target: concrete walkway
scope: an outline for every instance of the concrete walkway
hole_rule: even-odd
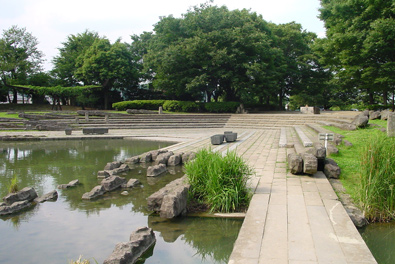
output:
[[[287,173],[286,164],[287,154],[293,152],[294,148],[279,148],[281,129],[232,129],[227,126],[226,130],[232,130],[240,135],[235,143],[212,146],[209,137],[214,134],[223,133],[224,129],[181,129],[167,130],[163,129],[153,130],[111,130],[110,134],[96,137],[129,137],[174,141],[180,142],[167,148],[179,152],[210,147],[214,150],[224,152],[228,150],[234,150],[248,162],[255,170],[255,174],[249,181],[250,187],[254,193],[242,227],[229,260],[229,264],[286,263],[292,264],[306,263],[376,263],[376,262],[336,195],[326,177],[320,171],[311,177],[307,176],[297,176]],[[82,135],[81,131],[76,131],[70,136],[65,136],[63,131],[45,132],[16,132],[11,134],[39,136],[44,134],[46,139],[55,138],[78,138],[93,137]],[[0,137],[10,133],[0,132]]]

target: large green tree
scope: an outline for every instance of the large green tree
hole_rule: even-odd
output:
[[[58,81],[58,85],[69,86],[74,86],[78,85],[81,80],[78,79],[75,74],[78,67],[77,62],[78,58],[84,56],[84,53],[91,47],[94,42],[100,38],[97,32],[89,31],[87,30],[82,33],[76,34],[77,35],[72,34],[68,36],[66,41],[62,43],[62,47],[59,48],[59,54],[54,57],[53,61],[54,67],[52,73]]]
[[[104,109],[109,109],[110,105],[115,101],[119,101],[122,90],[137,89],[139,78],[138,70],[130,49],[130,45],[117,41],[112,45],[108,39],[103,38],[95,41],[86,51],[83,56],[80,56],[77,61],[76,77],[83,81],[85,85],[101,85],[103,94],[102,94]]]
[[[27,84],[27,81],[30,75],[37,73],[41,71],[42,58],[43,56],[42,52],[38,50],[38,40],[30,33],[26,31],[26,28],[19,28],[16,26],[12,26],[9,30],[4,30],[0,42],[0,78],[2,83],[3,89],[7,90],[11,89],[13,92],[13,99],[12,103],[17,103],[17,90],[11,85],[18,84]]]
[[[96,85],[102,86],[101,92],[96,89],[90,96],[89,103],[96,101],[95,106],[104,109],[108,109],[112,102],[121,100],[121,94],[125,93],[137,88],[139,81],[139,74],[136,62],[137,58],[133,56],[133,53],[129,44],[123,43],[119,40],[112,44],[107,38],[101,37],[95,32],[86,31],[76,35],[70,35],[59,50],[59,55],[54,58],[53,62],[55,66],[52,73],[58,80],[58,84],[65,86]]]
[[[153,80],[154,86],[178,98],[200,100],[204,98],[208,100],[222,98],[229,101],[240,99],[251,84],[253,78],[257,79],[257,85],[262,88],[262,84],[266,79],[257,73],[258,68],[261,74],[268,68],[275,55],[270,48],[270,31],[267,23],[260,16],[247,10],[238,10],[230,11],[224,6],[220,7],[203,4],[188,11],[182,18],[164,17],[155,25],[154,32],[144,59],[145,68],[153,72]]]
[[[395,5],[394,1],[382,0],[321,0],[320,18],[324,21],[327,32],[327,38],[321,44],[321,53],[325,63],[331,67],[331,71],[335,74],[334,83],[340,87],[340,94],[354,95],[363,94],[367,94],[366,101],[371,104],[375,103],[375,94],[382,96],[384,105],[388,103],[388,92],[394,90],[394,63],[395,44],[394,46],[395,25],[394,21],[395,15]]]

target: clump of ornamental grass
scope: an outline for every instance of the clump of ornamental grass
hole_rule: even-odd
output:
[[[228,152],[224,157],[219,153],[204,149],[196,152],[196,157],[193,161],[186,164],[185,169],[186,174],[191,185],[190,192],[190,197],[194,200],[200,203],[207,204],[212,212],[216,211],[221,212],[232,212],[240,210],[248,206],[251,197],[249,189],[247,187],[247,181],[253,170],[246,164],[242,158],[237,156],[235,152]]]
[[[15,193],[19,191],[18,184],[18,180],[16,175],[14,175],[10,182],[8,186],[8,193]]]
[[[365,144],[361,152],[360,180],[361,188],[359,195],[359,199],[366,218],[373,222],[374,221],[381,221],[381,222],[393,220],[395,219],[395,150],[395,138],[388,137],[384,134],[380,134],[371,137]]]

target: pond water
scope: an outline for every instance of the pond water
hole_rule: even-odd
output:
[[[360,230],[360,232],[367,245],[376,259],[379,264],[391,264],[395,263],[395,223],[375,223],[367,226]]]
[[[2,243],[0,245],[0,263],[68,263],[71,259],[76,260],[80,255],[94,263],[102,263],[111,253],[118,242],[128,241],[131,232],[142,226],[148,226],[154,229],[157,240],[154,248],[139,263],[227,263],[229,257],[243,220],[208,218],[184,217],[171,220],[165,220],[153,215],[147,209],[146,198],[169,182],[183,175],[182,168],[178,167],[163,176],[152,178],[146,177],[146,169],[142,166],[137,166],[123,175],[126,179],[135,178],[139,179],[143,186],[129,190],[129,196],[121,196],[121,189],[105,194],[102,198],[92,201],[81,200],[83,193],[88,192],[100,182],[96,176],[98,171],[103,169],[107,162],[124,159],[152,150],[167,146],[171,143],[128,140],[90,140],[74,141],[61,141],[19,142],[2,143],[0,147],[0,197],[7,195],[7,186],[13,175],[17,175],[20,189],[27,186],[34,187],[39,196],[56,189],[57,185],[66,183],[77,178],[81,184],[74,188],[58,191],[59,197],[56,202],[45,202],[19,214],[0,218],[0,231]]]

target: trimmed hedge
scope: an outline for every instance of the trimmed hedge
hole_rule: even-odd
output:
[[[128,109],[137,109],[154,110],[158,110],[159,107],[164,105],[164,104],[166,100],[134,100],[132,101],[126,101],[114,103],[112,105],[113,108],[119,111],[124,111]]]
[[[199,112],[200,108],[200,107],[199,103],[197,103],[189,101],[184,101],[168,100],[163,104],[163,108],[165,111],[176,112]]]
[[[124,111],[128,109],[135,109],[158,110],[159,106],[163,106],[163,110],[173,112],[188,112],[192,113],[197,112],[222,113],[235,113],[240,103],[236,102],[217,102],[203,103],[199,103],[188,101],[164,100],[135,100],[131,101],[126,101],[114,103],[112,105],[113,108],[119,111]]]
[[[241,104],[237,102],[208,102],[210,103],[205,103],[204,106],[206,111],[212,113],[235,113],[237,109],[237,107]]]

